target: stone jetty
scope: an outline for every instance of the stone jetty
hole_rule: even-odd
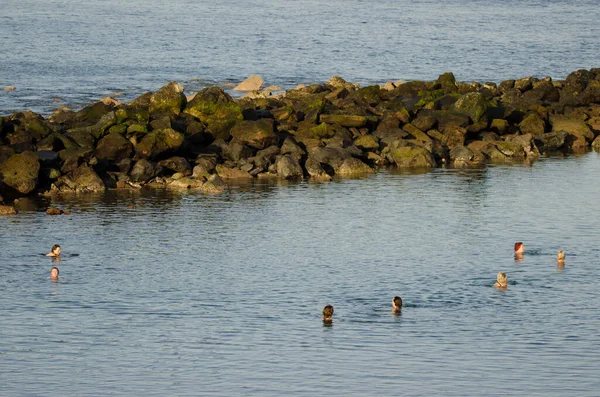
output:
[[[114,100],[102,100],[77,111],[59,110],[46,118],[27,110],[0,118],[0,203],[26,195],[100,191],[117,188],[138,188],[146,186],[219,192],[233,179],[271,178],[329,180],[337,176],[352,176],[373,173],[383,167],[410,169],[428,169],[434,167],[480,167],[490,162],[528,161],[539,157],[541,153],[583,151],[600,147],[600,69],[574,71],[561,81],[531,77],[486,84],[457,82],[452,73],[444,73],[435,82],[415,81],[363,87],[335,77],[325,83],[301,87],[275,95],[256,91],[242,99],[234,99],[219,87],[206,88],[188,100],[181,84],[172,81],[155,92],[147,92],[126,105]],[[3,207],[1,213],[12,213],[12,209]]]

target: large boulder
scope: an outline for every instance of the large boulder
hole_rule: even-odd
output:
[[[130,141],[117,132],[113,132],[108,134],[99,141],[96,147],[94,154],[99,160],[104,160],[117,162],[123,159],[131,157],[133,150],[133,146]]]
[[[155,130],[145,135],[140,142],[136,145],[135,149],[138,156],[153,159],[174,152],[180,147],[184,140],[184,135],[181,133],[170,128],[165,128],[167,129]]]
[[[296,158],[290,155],[282,155],[276,162],[276,168],[278,176],[282,178],[289,179],[303,179],[303,171],[301,166]]]
[[[156,166],[146,159],[141,159],[135,163],[130,173],[130,181],[137,183],[144,183],[156,176]]]
[[[524,134],[530,134],[534,136],[539,136],[545,133],[545,128],[546,128],[544,120],[536,113],[531,113],[522,120],[519,124],[520,131]]]
[[[154,118],[159,118],[165,116],[177,116],[186,105],[186,97],[184,94],[184,87],[180,84],[173,81],[162,87],[150,96],[149,107],[149,113]]]
[[[320,163],[320,164],[328,166],[332,170],[340,169],[339,168],[345,160],[351,157],[350,153],[342,148],[330,147],[315,147],[310,149],[309,153],[309,157]]]
[[[468,115],[474,123],[476,123],[485,117],[490,106],[488,101],[481,93],[477,92],[471,92],[461,96],[454,105],[455,110],[464,114]]]
[[[36,187],[40,169],[40,164],[38,156],[35,153],[27,151],[22,153],[13,155],[6,161],[0,165],[0,181],[14,193],[26,195],[32,192]]]
[[[184,112],[197,118],[207,125],[206,133],[210,134],[213,139],[220,139],[229,140],[231,127],[239,120],[244,120],[240,106],[227,94],[222,89],[215,87],[211,87],[203,90],[196,94],[194,98],[186,105]]]
[[[319,180],[330,180],[333,178],[325,170],[319,161],[309,156],[305,163],[305,168],[309,176],[314,179]]]
[[[422,147],[410,145],[402,146],[402,141],[397,141],[390,146],[388,156],[390,161],[400,168],[430,168],[435,166],[435,161],[431,153],[426,149]]]
[[[17,214],[17,211],[14,206],[8,205],[0,205],[0,216],[3,215],[13,215]]]
[[[351,157],[344,160],[340,166],[335,169],[335,173],[339,176],[352,176],[369,174],[373,174],[375,171],[370,167],[358,158]]]
[[[569,133],[562,131],[554,131],[535,137],[535,142],[541,152],[548,152],[560,150],[564,147],[566,138],[568,137]]]
[[[264,81],[261,77],[255,74],[249,77],[237,85],[234,89],[234,90],[239,91],[255,91],[260,90],[261,86],[263,85]]]
[[[584,137],[590,142],[595,138],[594,134],[587,125],[584,120],[572,117],[560,115],[550,115],[550,123],[552,127],[552,132],[560,131],[564,131],[570,134],[579,135]]]
[[[98,192],[106,190],[105,184],[98,174],[97,174],[92,167],[86,164],[82,164],[82,165],[70,173],[57,180],[53,186],[52,191],[65,192]]]
[[[263,149],[277,143],[277,136],[274,131],[274,119],[261,119],[257,121],[239,121],[231,128],[230,135],[241,143],[257,149]]]

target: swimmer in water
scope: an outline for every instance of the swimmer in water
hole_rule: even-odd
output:
[[[522,242],[516,242],[514,246],[515,255],[515,259],[519,260],[522,259],[523,259],[524,250],[524,246]]]
[[[334,312],[334,309],[332,305],[326,305],[323,310],[323,322],[327,323],[331,323],[332,321],[332,316]]]
[[[56,267],[52,267],[50,275],[50,279],[57,282],[59,274],[59,269]]]
[[[506,273],[502,272],[499,272],[497,276],[497,282],[493,286],[499,289],[506,289],[508,284],[507,283],[507,277]]]
[[[60,245],[56,244],[52,246],[51,251],[45,256],[52,257],[59,257],[61,252],[61,248]]]
[[[565,266],[564,265],[565,254],[564,250],[559,250],[557,254],[557,262],[559,267]]]
[[[395,296],[392,301],[392,311],[393,313],[397,313],[401,312],[403,302],[402,301],[401,297],[397,296]]]

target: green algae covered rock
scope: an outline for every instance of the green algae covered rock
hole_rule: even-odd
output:
[[[154,118],[158,118],[164,116],[177,116],[186,105],[186,97],[184,94],[184,87],[180,84],[173,81],[162,87],[150,96],[149,107],[149,113]]]
[[[247,145],[256,149],[263,149],[277,143],[277,136],[274,131],[274,123],[273,119],[260,119],[257,121],[237,121],[230,131],[231,136],[242,144]]]
[[[98,143],[94,155],[100,160],[119,161],[130,157],[133,152],[133,146],[129,140],[128,140],[119,133],[113,132],[102,138]]]
[[[461,96],[454,105],[455,110],[464,114],[468,115],[474,123],[476,123],[485,117],[488,110],[491,107],[489,101],[480,93],[476,92],[472,92]]]
[[[536,113],[531,113],[522,120],[519,124],[520,131],[524,134],[530,134],[534,136],[534,137],[539,136],[545,133],[545,128],[546,128],[544,120]]]
[[[35,190],[38,180],[40,168],[40,164],[38,156],[34,152],[27,151],[22,153],[13,155],[6,161],[0,165],[0,181],[5,185],[16,193],[26,195]]]
[[[435,166],[435,161],[431,153],[426,148],[410,145],[402,146],[398,143],[401,141],[396,141],[390,147],[388,155],[390,161],[400,168],[430,168]]]
[[[170,128],[165,128],[167,129],[155,130],[145,135],[140,142],[136,145],[135,149],[138,156],[154,159],[162,155],[176,151],[180,147],[184,140],[184,135]]]
[[[229,140],[231,127],[239,120],[243,120],[242,110],[238,104],[226,93],[221,88],[215,87],[211,87],[198,92],[192,100],[185,107],[184,112],[195,117],[207,125],[207,133],[211,134],[213,139],[220,139]]]

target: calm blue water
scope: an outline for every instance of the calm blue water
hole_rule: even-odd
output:
[[[3,0],[0,6],[0,87],[17,86],[13,92],[0,91],[0,115],[28,109],[47,114],[62,104],[76,108],[109,94],[127,101],[146,91],[154,91],[171,80],[180,81],[190,93],[212,84],[237,83],[255,72],[264,77],[267,84],[275,84],[287,89],[301,83],[323,82],[335,75],[364,84],[383,83],[390,80],[434,79],[443,72],[451,71],[462,81],[493,81],[530,76],[563,78],[574,69],[600,67],[600,9],[596,0],[528,0],[477,1],[473,0],[425,1],[387,0],[274,1],[260,0],[237,1],[175,0],[167,2],[140,0],[105,0],[92,2],[80,0]]]
[[[0,396],[124,395],[371,396],[471,396],[597,396],[600,385],[600,328],[599,291],[600,267],[598,239],[600,154],[591,154],[563,159],[543,159],[530,166],[496,166],[481,170],[436,169],[426,174],[396,174],[383,172],[365,179],[338,180],[331,183],[261,184],[234,187],[219,196],[196,193],[168,193],[158,190],[56,198],[48,204],[71,210],[71,215],[51,217],[33,210],[0,219]],[[64,247],[58,283],[46,278],[55,263],[42,255],[56,242]],[[492,287],[498,270],[507,272],[511,286],[504,292]],[[325,304],[335,305],[333,326],[325,327],[319,313]],[[401,315],[391,315],[392,296],[401,295],[406,305]],[[513,260],[512,244],[523,240],[527,253],[522,261]],[[564,269],[557,268],[555,256],[559,248],[568,252]]]

